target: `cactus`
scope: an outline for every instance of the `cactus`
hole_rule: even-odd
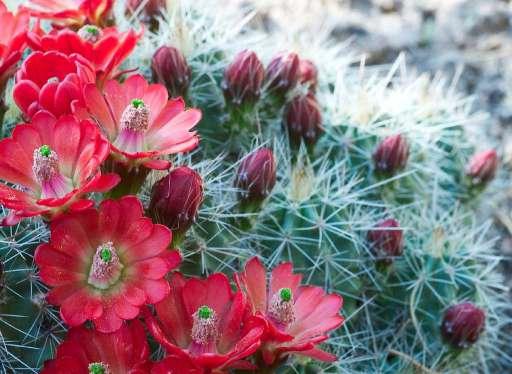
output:
[[[250,17],[236,8],[220,12],[207,0],[168,2],[166,11],[151,18],[151,29],[146,31],[122,68],[137,68],[147,78],[166,82],[171,93],[184,93],[187,106],[202,109],[202,119],[198,126],[202,146],[189,154],[168,156],[174,167],[186,166],[201,175],[203,199],[200,205],[195,200],[192,213],[199,209],[195,218],[187,216],[186,227],[176,242],[184,258],[180,270],[187,275],[208,275],[220,271],[231,275],[239,271],[248,258],[258,256],[268,268],[289,260],[304,277],[304,281],[343,295],[345,324],[322,347],[338,356],[338,361],[324,365],[305,358],[292,358],[283,363],[279,373],[313,373],[317,372],[370,373],[505,372],[512,367],[510,328],[512,307],[507,299],[507,288],[498,270],[500,259],[485,211],[481,212],[481,202],[500,184],[491,181],[496,169],[496,156],[489,165],[470,166],[472,155],[481,150],[467,125],[479,122],[484,116],[472,112],[470,99],[460,96],[448,80],[408,72],[401,57],[385,70],[350,67],[350,59],[336,45],[300,40],[292,47],[297,54],[277,55],[290,46],[277,38],[272,42],[249,23]],[[56,309],[45,302],[46,287],[41,283],[33,259],[35,247],[48,239],[49,229],[40,218],[31,218],[0,231],[0,363],[3,372],[36,372],[53,353],[67,331]],[[441,323],[449,307],[468,301],[485,313],[485,328],[472,345],[455,348],[448,343]],[[276,96],[275,80],[266,81],[258,63],[242,71],[259,82],[238,81],[241,67],[233,73],[233,60],[244,49],[261,59],[261,67],[293,64],[279,73],[295,75]],[[240,181],[239,169],[246,166],[246,155],[261,149],[272,149],[276,176],[269,176],[269,169],[246,174],[265,189],[249,208],[246,199],[251,180]],[[399,222],[401,249],[384,254],[374,248],[390,225],[378,225],[392,218]],[[149,213],[152,209],[151,196],[156,182],[166,180],[167,171],[145,170],[149,173],[137,195]],[[178,64],[185,78],[178,82],[162,75],[177,67],[163,64],[164,55],[153,58],[153,53],[163,46],[179,57]],[[122,31],[138,25],[137,13],[126,12],[124,2],[117,1],[113,13],[116,26]],[[1,136],[9,137],[13,124],[22,122],[8,86],[6,95],[7,111]],[[243,105],[232,96],[249,85],[249,104]],[[161,358],[161,352],[153,345],[153,358]],[[485,182],[474,186],[475,177]],[[230,84],[242,85],[230,91]]]

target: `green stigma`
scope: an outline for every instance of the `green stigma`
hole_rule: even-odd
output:
[[[111,250],[107,247],[103,247],[100,252],[100,258],[106,263],[110,262],[110,261],[112,258],[112,254]]]
[[[87,26],[86,29],[87,32],[93,35],[98,35],[99,33],[99,29],[97,27],[93,26]]]
[[[45,157],[49,157],[51,154],[51,148],[47,145],[42,145],[39,149],[40,154]]]
[[[280,299],[285,302],[289,302],[292,298],[292,292],[290,288],[283,288],[279,290]]]
[[[213,315],[213,311],[210,307],[206,306],[201,306],[198,310],[197,314],[200,319],[208,319]]]
[[[104,364],[102,363],[91,363],[90,365],[89,363],[88,369],[90,374],[106,374],[106,369]]]
[[[132,106],[135,108],[144,107],[145,105],[143,100],[141,99],[133,99],[132,102]]]

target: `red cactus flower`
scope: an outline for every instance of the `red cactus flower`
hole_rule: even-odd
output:
[[[300,143],[302,139],[307,145],[314,145],[323,131],[321,109],[314,95],[310,93],[308,95],[295,97],[285,108],[284,115],[284,124],[288,130],[290,138],[294,143]]]
[[[73,116],[64,116],[58,120],[47,112],[39,112],[33,118],[31,124],[21,124],[15,127],[11,138],[0,140],[0,178],[15,187],[0,184],[0,203],[6,207],[12,209],[11,214],[2,221],[2,225],[11,225],[26,217],[42,215],[50,219],[67,210],[80,210],[93,205],[92,201],[83,199],[84,195],[93,191],[106,192],[119,182],[119,177],[115,174],[101,175],[99,167],[109,154],[109,144],[100,134],[95,125],[89,121],[78,122]]]
[[[158,83],[165,85],[172,97],[182,97],[186,95],[191,79],[191,70],[183,54],[176,48],[168,46],[162,46],[154,53],[152,60],[152,66],[153,80]]]
[[[299,77],[299,56],[295,53],[281,53],[272,59],[267,68],[265,78],[267,82],[268,88],[271,91],[275,91],[279,94],[284,95],[297,84]]]
[[[206,374],[207,372],[203,369],[194,365],[194,363],[189,360],[184,359],[180,357],[172,356],[168,356],[161,361],[154,364],[151,370],[151,374],[175,374],[179,373],[188,374]]]
[[[385,173],[393,173],[405,167],[409,156],[409,146],[405,137],[399,134],[387,137],[379,143],[373,155],[374,164],[377,171]]]
[[[85,87],[84,93],[87,110],[83,107],[75,112],[81,116],[91,116],[102,129],[111,143],[117,160],[128,165],[136,167],[142,165],[151,169],[168,169],[170,162],[163,160],[157,160],[158,157],[190,150],[197,146],[199,140],[193,128],[199,121],[202,113],[197,109],[185,110],[183,99],[168,100],[168,93],[164,86],[157,84],[148,84],[141,75],[132,75],[122,84],[112,80],[106,83],[103,93],[94,84],[90,84]]]
[[[267,197],[274,186],[276,181],[276,167],[273,152],[268,148],[261,148],[246,156],[242,161],[239,167],[235,181],[235,186],[241,190],[241,198],[245,201],[249,201],[260,202]]]
[[[459,349],[468,347],[476,342],[485,327],[485,312],[468,301],[452,306],[446,310],[441,327],[441,331],[443,338],[455,348]]]
[[[93,24],[98,26],[102,26],[106,24],[110,16],[114,0],[30,0],[25,7],[34,17],[51,20],[56,25],[63,27],[79,27],[87,23]]]
[[[379,222],[376,227],[368,232],[368,239],[371,243],[372,249],[378,260],[385,264],[391,264],[393,256],[394,257],[400,256],[403,252],[403,232],[398,221],[392,218]]]
[[[224,72],[224,78],[222,87],[226,101],[235,106],[252,105],[259,99],[264,78],[264,69],[263,65],[254,52],[245,50],[236,55],[234,59]]]
[[[40,374],[91,374],[144,374],[149,372],[150,364],[149,357],[150,351],[142,322],[135,320],[125,324],[116,332],[105,334],[82,326],[70,329],[66,338],[59,346],[55,358],[46,362]]]
[[[47,299],[49,303],[60,306],[60,312],[62,320],[72,327],[80,325],[90,319],[99,332],[115,332],[122,326],[123,320],[130,320],[138,317],[140,307],[146,303],[157,303],[169,294],[169,285],[163,277],[180,263],[181,257],[177,251],[168,249],[171,239],[171,231],[164,226],[152,223],[150,219],[143,216],[143,206],[135,196],[126,196],[116,200],[103,200],[98,209],[90,208],[77,213],[71,213],[51,222],[50,229],[51,234],[49,243],[42,244],[36,250],[35,261],[39,268],[42,281],[51,287]]]
[[[69,29],[55,29],[45,35],[40,29],[32,32],[28,32],[28,42],[29,46],[32,50],[45,52],[52,51],[56,51],[69,56],[75,54],[81,55],[93,65],[96,72],[96,78],[97,82],[100,87],[109,79],[113,79],[123,73],[117,70],[122,63],[134,49],[138,40],[142,34],[137,34],[133,29],[126,32],[120,32],[114,27],[101,29],[93,25],[85,25],[76,32]]]
[[[171,229],[175,238],[183,236],[195,220],[199,207],[203,199],[203,183],[199,174],[186,166],[182,166],[174,169],[166,176],[155,183],[153,187],[148,212],[155,222],[163,224]]]
[[[261,350],[265,362],[268,366],[290,354],[295,353],[323,361],[335,361],[336,357],[318,348],[317,345],[327,339],[327,333],[339,327],[345,321],[339,314],[343,301],[341,296],[333,294],[326,294],[320,287],[300,286],[302,275],[293,273],[292,263],[284,263],[277,266],[272,272],[268,284],[265,268],[257,258],[253,258],[245,265],[245,271],[236,275],[236,280],[240,289],[247,294],[252,312],[265,318],[268,326]]]
[[[3,2],[0,0],[0,81],[0,97],[4,89],[7,81],[15,71],[16,64],[19,60],[25,46],[26,36],[29,26],[29,16],[28,12],[21,10],[16,14],[9,12]]]
[[[210,275],[207,279],[186,279],[179,273],[174,273],[170,279],[171,291],[168,297],[155,305],[156,319],[147,309],[145,315],[148,329],[155,338],[170,354],[191,362],[195,367],[204,369],[209,372],[221,369],[234,368],[251,368],[250,364],[242,360],[256,351],[260,344],[260,339],[264,331],[264,322],[260,319],[247,315],[247,301],[244,295],[240,292],[233,293],[229,281],[225,275],[218,273]]]
[[[316,67],[312,61],[305,59],[301,59],[299,66],[299,83],[309,85],[309,90],[314,93],[318,84],[318,71]]]
[[[34,52],[24,61],[16,76],[16,82],[13,92],[13,99],[27,118],[31,118],[36,112],[42,109],[46,110],[58,117],[67,114],[72,114],[72,105],[83,104],[83,85],[95,81],[94,69],[90,63],[80,55],[75,54],[68,56],[54,51],[44,53],[40,52]]]
[[[496,173],[498,166],[498,157],[496,151],[493,149],[489,150],[478,153],[473,156],[468,165],[466,173],[471,179],[471,182],[475,185],[484,184],[490,182],[494,177]]]

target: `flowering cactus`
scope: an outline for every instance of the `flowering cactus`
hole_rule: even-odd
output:
[[[309,373],[510,372],[512,359],[511,310],[507,288],[497,267],[502,258],[495,253],[486,211],[480,206],[504,184],[494,150],[479,154],[463,126],[474,119],[468,103],[447,83],[408,73],[400,59],[387,70],[352,69],[347,47],[309,40],[305,34],[267,39],[237,9],[206,0],[166,2],[59,1],[31,0],[12,16],[0,2],[0,16],[11,31],[0,32],[0,70],[7,108],[0,139],[0,211],[4,226],[0,227],[0,372],[105,373]],[[25,43],[33,50],[24,55]]]

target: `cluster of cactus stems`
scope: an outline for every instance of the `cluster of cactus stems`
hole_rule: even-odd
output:
[[[200,146],[188,152],[141,160],[112,153],[101,166],[104,177],[117,173],[122,181],[108,192],[98,187],[90,196],[96,206],[110,197],[127,205],[125,195],[137,195],[152,222],[167,226],[173,232],[171,248],[179,249],[182,259],[178,274],[166,276],[173,286],[182,287],[183,277],[215,277],[220,271],[235,280],[241,291],[247,286],[249,259],[257,257],[269,270],[290,261],[296,273],[303,273],[302,284],[320,286],[328,293],[343,296],[343,306],[339,311],[345,321],[320,347],[337,359],[314,360],[312,356],[273,355],[264,348],[248,360],[255,366],[221,367],[218,372],[266,372],[421,373],[504,372],[512,368],[511,309],[489,225],[477,212],[486,195],[500,184],[497,152],[474,141],[475,131],[470,124],[479,124],[483,117],[471,110],[471,100],[460,96],[444,78],[420,76],[408,72],[401,56],[393,66],[378,69],[350,67],[349,51],[326,41],[295,39],[293,43],[278,35],[266,36],[250,25],[251,16],[237,8],[220,10],[207,0],[157,1],[116,1],[107,18],[93,12],[73,21],[98,25],[85,30],[76,23],[63,23],[88,39],[110,24],[138,43],[119,68],[105,71],[94,87],[84,88],[89,96],[109,88],[109,78],[129,83],[133,71],[166,88],[170,98],[181,97],[189,115],[202,114],[196,128]],[[46,299],[50,288],[41,280],[37,247],[51,239],[49,220],[55,212],[13,221],[10,209],[2,207],[3,226],[0,230],[0,372],[38,372],[68,335],[68,349],[78,336],[106,326],[95,319],[70,335],[61,310]],[[0,74],[2,126],[2,138],[10,137],[16,123],[45,121],[24,96],[19,82],[30,79],[30,70],[23,66],[10,81]],[[137,373],[171,373],[173,365],[162,347],[161,326],[154,320],[166,311],[166,301],[141,312],[150,334],[151,359],[163,366],[138,368]],[[122,130],[139,130],[153,120],[142,101],[134,101],[122,114]],[[193,316],[193,341],[207,340],[217,332],[211,323],[216,317],[212,309],[202,305]],[[279,303],[269,296],[268,318],[287,322],[291,288],[279,289]],[[114,250],[106,245],[94,255],[107,263],[116,260]],[[88,366],[89,373],[115,373],[94,362]],[[33,170],[41,180],[49,173],[44,165]],[[45,20],[35,34],[45,33],[52,27]],[[130,323],[133,335],[140,332],[137,320]],[[51,150],[40,148],[41,157],[52,158]],[[105,135],[118,148],[125,146]],[[1,159],[14,156],[2,150]],[[71,69],[86,69],[78,62]],[[42,85],[63,84],[49,80]],[[46,17],[59,24],[59,17]]]

